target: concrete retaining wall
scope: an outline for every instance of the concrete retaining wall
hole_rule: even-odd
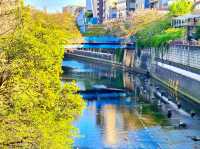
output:
[[[156,64],[151,67],[154,67],[152,73],[161,79],[167,82],[168,83],[173,82],[171,81],[178,82],[178,89],[179,89],[184,92],[194,97],[195,98],[200,100],[200,81],[196,80],[178,73],[171,70],[163,67],[157,64]]]

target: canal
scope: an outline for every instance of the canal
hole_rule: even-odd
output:
[[[75,79],[87,106],[80,117],[78,117],[74,124],[79,130],[79,137],[75,138],[74,148],[87,149],[167,149],[191,149],[200,148],[200,142],[194,139],[200,137],[200,118],[199,120],[200,110],[199,106],[188,99],[171,90],[166,88],[160,83],[147,77],[145,75],[127,72],[110,65],[106,65],[99,63],[86,61],[72,57],[66,57],[63,62],[63,68],[64,72],[61,80],[69,82]],[[194,118],[191,119],[190,112],[194,110],[196,114]],[[169,118],[167,117],[168,111],[171,111],[173,117]],[[187,127],[178,127],[181,122],[185,123]],[[182,106],[178,110],[177,102]]]

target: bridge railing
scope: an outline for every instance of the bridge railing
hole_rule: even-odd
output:
[[[200,47],[200,41],[191,41],[181,40],[177,40],[170,43],[171,46],[180,46],[178,45],[187,46],[195,46]]]
[[[81,50],[76,49],[71,53],[83,56],[93,57],[96,58],[100,58],[101,59],[113,61],[113,54],[108,53],[96,52],[93,51]]]

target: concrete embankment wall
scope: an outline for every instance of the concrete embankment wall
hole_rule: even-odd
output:
[[[98,63],[102,63],[110,65],[113,65],[114,67],[118,67],[127,71],[132,71],[145,74],[147,70],[141,69],[139,67],[135,67],[136,58],[135,53],[135,51],[131,50],[125,50],[123,56],[122,60],[123,61],[119,62],[115,60],[115,56],[113,55],[108,54],[106,57],[104,54],[104,56],[99,53],[91,53],[78,50],[79,51],[67,52],[65,53],[65,57],[69,57],[82,59],[93,62]]]
[[[193,73],[192,73],[189,71],[188,71],[185,73],[182,72],[186,70],[181,69],[181,70],[178,68],[176,66],[174,70],[170,69],[175,67],[174,66],[172,67],[163,63],[159,63],[155,65],[154,66],[154,70],[152,71],[153,75],[154,75],[160,79],[166,82],[169,86],[174,87],[181,91],[182,92],[187,96],[188,96],[194,100],[200,103],[200,82],[198,79],[199,76],[200,78],[200,75]],[[196,75],[197,77],[195,80],[193,77],[189,76],[190,74],[192,75]]]
[[[145,50],[141,52],[141,56],[138,58],[135,51],[131,51],[125,50],[124,53],[122,62],[116,62],[114,54],[108,54],[103,55],[100,53],[93,53],[89,52],[79,51],[71,53],[68,53],[68,55],[74,56],[88,60],[104,63],[111,64],[121,68],[124,69],[126,68],[129,71],[134,71],[142,73],[146,73],[147,70],[149,70],[154,78],[158,80],[159,80],[166,85],[171,87],[174,88],[176,87],[179,91],[179,92],[193,100],[199,103],[200,103],[200,75],[198,67],[198,61],[193,62],[191,61],[185,61],[189,59],[183,55],[188,56],[191,56],[189,60],[195,56],[199,56],[197,53],[200,51],[195,50],[195,55],[192,55],[191,51],[190,50],[188,55],[186,49],[181,51],[180,54],[174,47],[168,51],[171,53],[169,53],[165,53],[164,58],[166,58],[161,60],[158,56],[156,58],[155,54],[152,49],[150,50]],[[182,65],[186,63],[184,62],[192,62],[189,64],[195,64],[196,68],[186,65]],[[176,60],[174,57],[173,59],[174,55],[172,53],[176,53]],[[181,53],[184,52],[185,54]]]
[[[70,55],[74,55],[87,58],[96,59],[101,61],[108,62],[115,64],[121,65],[127,67],[134,67],[135,59],[135,50],[121,49],[118,49],[118,52],[117,51],[116,53],[117,49],[112,51],[107,50],[108,52],[103,51],[102,49],[98,51],[81,49],[74,49],[70,52],[66,52],[66,54]],[[120,53],[119,51],[120,50]]]
[[[199,59],[200,55],[200,49],[199,49],[195,47],[195,49],[190,49],[183,47],[174,46],[164,52],[163,57],[161,57],[163,53],[157,53],[157,55],[153,49],[148,49],[141,52],[141,55],[139,59],[140,63],[139,67],[143,69],[148,69],[150,70],[153,77],[161,81],[170,87],[179,90],[179,92],[185,95],[191,99],[199,103],[200,103],[200,63]]]

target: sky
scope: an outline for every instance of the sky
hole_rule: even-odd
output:
[[[45,8],[50,12],[62,11],[62,9],[64,6],[71,5],[85,6],[85,1],[87,0],[25,0],[25,3],[29,5],[33,6],[39,9],[43,9]]]

